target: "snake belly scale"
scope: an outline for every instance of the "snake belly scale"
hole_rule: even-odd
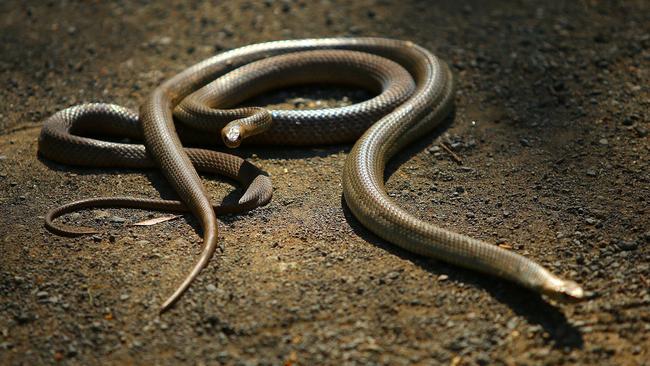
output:
[[[425,49],[411,42],[380,38],[325,38],[268,42],[235,49],[202,61],[166,81],[153,91],[142,105],[138,115],[129,115],[130,123],[139,125],[138,132],[131,128],[128,137],[143,137],[144,145],[136,158],[137,166],[149,167],[153,164],[160,168],[179,196],[181,201],[153,208],[189,209],[200,220],[204,242],[201,255],[189,274],[176,290],[162,305],[163,312],[176,302],[212,257],[217,247],[217,214],[220,209],[213,206],[193,164],[197,165],[196,153],[182,146],[181,139],[202,144],[217,143],[220,133],[224,144],[233,147],[243,143],[297,145],[329,144],[356,141],[346,161],[342,178],[344,199],[354,216],[367,228],[382,238],[407,250],[506,279],[538,292],[560,300],[580,300],[584,292],[575,282],[559,278],[537,263],[511,251],[442,228],[419,219],[395,204],[386,192],[383,179],[386,162],[406,145],[432,130],[453,109],[454,85],[452,73],[444,62]],[[120,150],[73,135],[78,115],[88,114],[110,125],[117,106],[91,104],[75,106],[77,114],[60,112],[46,121],[40,138],[39,151],[48,158],[73,164],[110,166],[105,160],[112,156],[125,155]],[[300,111],[269,111],[254,107],[227,109],[255,94],[289,84],[324,82],[352,84],[379,93],[376,97],[364,102],[341,108]],[[249,187],[242,201],[247,209],[265,204],[270,198],[270,181],[238,157],[222,154],[212,171],[220,171],[219,164],[229,165],[232,169],[221,169],[236,179],[240,168],[246,166],[246,178],[237,179]],[[84,149],[103,149],[102,155],[82,162],[68,156],[80,143]],[[99,204],[150,208],[153,202],[137,203],[123,196],[116,201],[101,202]],[[91,200],[62,207],[49,218],[98,202]],[[98,130],[116,132],[106,126]],[[87,108],[95,108],[95,113],[86,113]],[[175,119],[183,130],[176,130]]]

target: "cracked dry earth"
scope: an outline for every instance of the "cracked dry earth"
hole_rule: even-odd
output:
[[[650,234],[649,201],[650,9],[646,1],[439,1],[261,1],[199,2],[3,1],[0,5],[0,193],[0,364],[229,364],[240,365],[393,364],[507,365],[548,364],[649,365],[650,353]],[[111,209],[85,211],[65,216],[64,222],[100,227],[102,234],[74,239],[58,237],[42,228],[46,210],[78,198],[114,195],[174,197],[157,171],[82,169],[54,163],[37,157],[37,138],[42,120],[56,111],[79,102],[104,101],[135,108],[157,84],[190,65],[223,50],[266,40],[339,35],[378,36],[409,39],[430,49],[449,62],[458,80],[457,111],[445,125],[398,155],[389,167],[387,188],[393,198],[423,219],[519,252],[584,285],[590,299],[577,304],[556,304],[503,281],[401,251],[362,228],[342,203],[340,175],[350,145],[296,149],[253,147],[237,151],[270,174],[276,191],[270,204],[247,214],[220,218],[223,255],[213,260],[173,310],[158,317],[158,306],[186,274],[201,250],[196,221],[190,215],[149,227],[134,227],[130,224],[164,213]],[[370,97],[363,91],[312,86],[275,92],[250,102],[292,109],[349,104]],[[205,177],[213,199],[236,198],[241,191],[218,177]],[[453,160],[443,145],[457,155],[462,165]]]

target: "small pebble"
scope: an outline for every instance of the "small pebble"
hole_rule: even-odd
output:
[[[628,116],[623,119],[622,124],[626,126],[632,126],[634,123],[634,119],[629,116]]]
[[[617,246],[622,250],[630,251],[638,248],[638,244],[636,241],[632,241],[620,240],[619,242],[618,240]]]
[[[24,312],[20,312],[15,316],[15,320],[16,320],[18,324],[25,324],[33,320],[33,317],[29,314]]]
[[[109,220],[114,223],[125,223],[127,220],[124,218],[117,216],[111,216]]]

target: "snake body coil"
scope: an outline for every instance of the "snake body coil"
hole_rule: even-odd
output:
[[[227,146],[237,146],[242,140],[253,143],[302,145],[349,142],[361,135],[347,158],[343,174],[343,192],[347,205],[362,224],[381,237],[408,250],[513,281],[526,287],[559,299],[581,299],[583,290],[574,282],[558,278],[538,264],[518,254],[460,234],[454,233],[418,219],[396,205],[386,193],[383,180],[384,167],[389,159],[404,146],[433,129],[452,110],[454,89],[452,75],[446,64],[425,49],[410,42],[378,38],[328,38],[270,42],[243,47],[217,55],[189,68],[165,82],[150,95],[140,109],[139,118],[147,153],[161,169],[184,203],[199,219],[203,230],[204,248],[199,260],[183,283],[162,306],[163,311],[175,302],[207,263],[217,247],[217,224],[215,212],[192,162],[192,152],[184,149],[174,125],[173,117],[181,121],[193,141],[216,142],[220,132]],[[376,91],[379,95],[365,102],[342,108],[305,111],[267,111],[259,108],[217,109],[231,107],[254,94],[292,84],[315,82],[348,83]],[[41,137],[40,151],[50,158],[64,161],[65,148],[56,148],[71,139],[59,129],[59,138],[52,138],[48,131],[57,130],[50,126],[64,122],[47,121]],[[106,153],[119,155],[119,151],[104,147]],[[66,123],[75,125],[69,118]]]

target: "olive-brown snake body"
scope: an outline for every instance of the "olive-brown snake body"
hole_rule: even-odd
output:
[[[418,219],[396,205],[385,191],[383,177],[385,163],[404,146],[433,129],[452,110],[454,85],[452,75],[446,64],[428,51],[410,42],[378,38],[329,38],[271,42],[242,47],[213,57],[191,67],[168,80],[152,92],[140,109],[139,116],[147,153],[156,162],[185,204],[199,219],[203,230],[204,248],[199,260],[185,280],[163,305],[163,311],[175,302],[207,263],[217,247],[217,223],[214,209],[195,169],[176,132],[173,115],[194,128],[206,132],[223,133],[226,144],[235,146],[248,137],[251,142],[301,145],[348,142],[363,134],[356,142],[346,161],[343,176],[343,192],[347,205],[363,225],[381,237],[408,250],[511,280],[529,288],[556,298],[579,299],[583,297],[582,289],[572,281],[560,279],[538,264],[518,254],[472,238],[446,230]],[[273,88],[298,83],[330,81],[361,86],[381,93],[371,100],[334,111],[323,110],[294,112],[283,120],[280,112],[267,112],[258,108],[239,109],[234,112],[213,112],[212,107],[229,107],[252,95]],[[48,136],[41,138],[47,144],[41,149],[50,159],[58,157],[47,153]],[[194,117],[197,114],[207,115],[209,119]]]

